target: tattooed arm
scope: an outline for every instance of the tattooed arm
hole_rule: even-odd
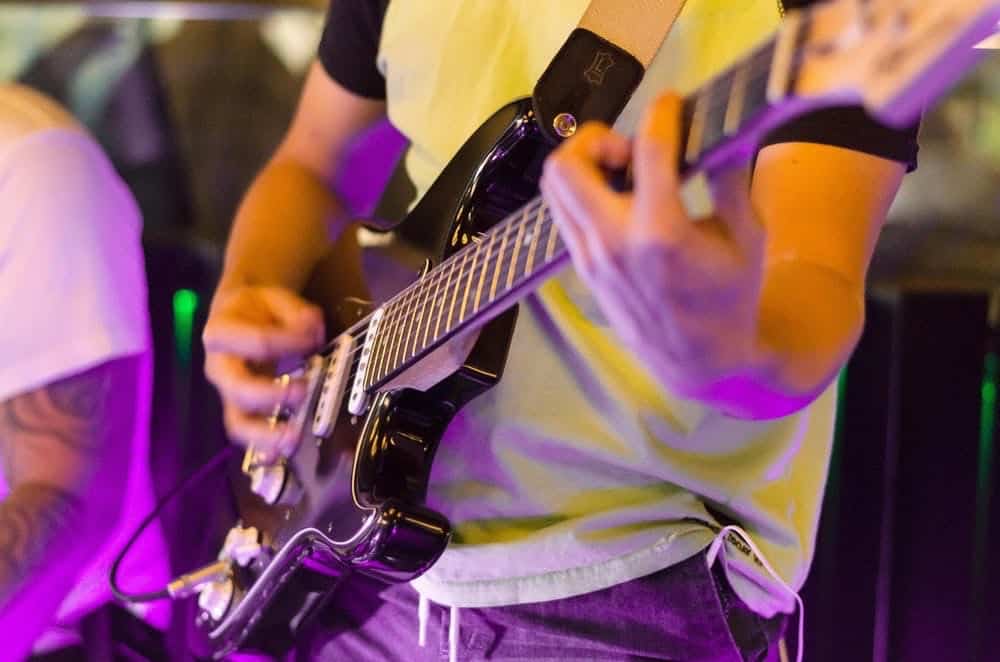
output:
[[[132,357],[116,359],[0,402],[0,461],[10,492],[0,503],[0,632],[4,632],[4,651],[16,660],[30,653],[31,645],[55,615],[59,605],[76,582],[76,578],[111,535],[122,505],[135,418],[139,359]]]

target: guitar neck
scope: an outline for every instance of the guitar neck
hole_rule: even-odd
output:
[[[476,242],[454,254],[425,276],[401,292],[384,306],[369,370],[365,382],[369,385],[380,385],[420,360],[423,356],[462,332],[491,320],[536,287],[538,283],[570,259],[547,206],[540,198],[535,198],[518,212],[508,217],[480,236]]]
[[[546,203],[537,197],[432,270],[385,305],[364,381],[366,387],[379,387],[422,359],[425,355],[462,332],[489,321],[533,289],[547,276],[569,259]],[[854,94],[841,92],[798,98],[793,94],[799,70],[799,47],[811,16],[806,13],[792,13],[775,37],[683,100],[679,170],[684,175],[740,159],[750,159],[764,134],[809,110],[858,101]]]

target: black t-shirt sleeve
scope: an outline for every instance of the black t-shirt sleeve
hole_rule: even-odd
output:
[[[786,142],[806,142],[832,145],[870,154],[903,163],[911,171],[916,168],[918,150],[917,135],[919,123],[902,129],[888,127],[872,117],[862,107],[844,107],[827,108],[809,113],[784,125],[767,136],[761,146]]]
[[[331,0],[318,51],[318,57],[326,72],[338,83],[353,93],[369,98],[384,99],[386,95],[385,79],[376,67],[376,61],[383,19],[389,0]]]
[[[383,100],[386,96],[385,79],[375,66],[384,16],[389,0],[331,0],[319,48],[319,59],[329,75],[347,89],[361,96]],[[785,142],[808,142],[835,145],[905,163],[911,170],[916,167],[918,146],[916,141],[917,125],[901,130],[882,125],[858,107],[837,107],[810,113],[774,131],[765,140],[761,146]],[[787,9],[811,5],[813,0],[783,0]]]
[[[773,132],[764,140],[762,147],[771,144],[786,142],[806,142],[832,145],[867,153],[906,164],[909,171],[916,168],[918,150],[917,137],[919,122],[902,129],[888,127],[869,115],[863,108],[856,107],[834,107],[807,114],[785,125]],[[787,10],[802,8],[815,4],[817,0],[783,0],[782,5]]]

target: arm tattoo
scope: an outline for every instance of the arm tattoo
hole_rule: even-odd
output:
[[[70,530],[74,522],[83,511],[82,500],[68,492],[56,487],[38,484],[26,484],[18,487],[6,500],[0,502],[0,603],[5,602],[17,585],[26,579],[45,562],[57,537]]]
[[[95,368],[12,398],[0,404],[0,455],[8,482],[15,483],[24,464],[17,460],[36,451],[40,445],[56,443],[63,450],[85,455],[94,452],[100,444],[97,436],[102,426],[108,405],[112,377],[103,366]]]
[[[81,524],[86,510],[84,500],[80,498],[81,477],[89,474],[102,460],[111,396],[112,372],[107,363],[97,367],[14,397],[0,404],[0,457],[5,478],[11,489],[10,494],[0,502],[0,604],[36,573],[44,572],[54,544]]]

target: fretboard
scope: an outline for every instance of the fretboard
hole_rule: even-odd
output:
[[[444,342],[476,324],[490,320],[536,286],[537,282],[568,261],[568,254],[544,202],[537,197],[516,213],[512,214],[386,303],[376,338],[371,339],[371,357],[364,379],[367,388],[385,383]],[[758,48],[752,54],[684,99],[680,170],[687,174],[728,143],[735,144],[748,127],[761,125],[760,118],[789,92],[792,67],[790,56],[794,36],[783,30],[779,37]]]
[[[773,88],[772,65],[779,54],[778,45],[773,39],[754,51],[751,55],[709,82],[684,99],[682,134],[685,138],[680,159],[680,170],[686,173],[696,168],[706,156],[745,130],[769,105],[769,88]],[[779,87],[780,93],[770,90],[771,96],[784,96],[788,91]]]
[[[446,340],[477,322],[491,318],[530,289],[537,281],[568,260],[568,255],[547,207],[540,198],[536,198],[519,212],[504,219],[473,243],[454,254],[422,278],[401,292],[386,304],[373,349],[366,383],[370,385],[383,382]]]

